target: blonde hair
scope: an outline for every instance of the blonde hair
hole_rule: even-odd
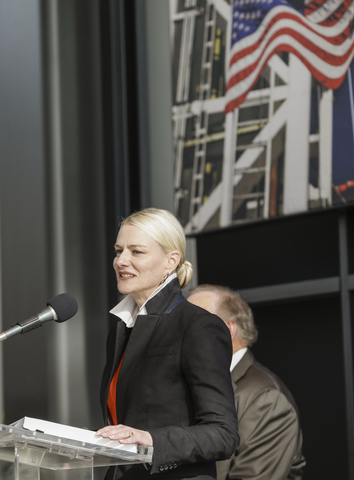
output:
[[[148,208],[134,213],[122,221],[121,227],[127,224],[137,226],[157,242],[163,249],[167,253],[177,249],[180,254],[180,261],[176,272],[182,289],[191,281],[193,273],[193,265],[185,259],[186,251],[186,241],[184,231],[182,226],[175,216],[167,210],[152,208]]]

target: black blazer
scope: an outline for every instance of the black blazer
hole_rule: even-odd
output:
[[[110,472],[111,478],[138,479],[151,478],[185,478],[216,479],[215,461],[230,457],[239,443],[235,408],[229,368],[232,352],[230,333],[222,320],[200,308],[189,303],[182,297],[178,279],[174,279],[146,304],[148,315],[139,315],[133,329],[128,329],[122,321],[118,321],[117,325],[110,333],[107,344],[107,361],[102,380],[101,399],[105,424],[108,424],[107,411],[107,399],[110,382],[127,345],[117,384],[117,407],[118,423],[149,431],[153,439],[154,452],[151,469],[147,470],[143,465],[121,466]]]

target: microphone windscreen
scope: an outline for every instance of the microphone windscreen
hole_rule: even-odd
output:
[[[58,317],[57,322],[63,322],[71,318],[77,313],[78,309],[78,305],[76,299],[68,293],[63,293],[54,297],[47,302],[47,306],[51,306],[56,313]]]

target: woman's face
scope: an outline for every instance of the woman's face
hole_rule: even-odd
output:
[[[119,291],[123,294],[131,294],[135,300],[140,308],[158,286],[167,273],[171,273],[178,265],[179,259],[179,252],[174,251],[167,254],[160,245],[140,228],[126,223],[119,231],[115,246],[116,256],[113,263],[117,278],[117,286]]]

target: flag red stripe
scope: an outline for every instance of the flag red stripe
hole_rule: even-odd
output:
[[[328,88],[333,89],[337,89],[342,83],[346,75],[346,71],[340,78],[332,79],[328,77],[314,67],[311,62],[310,62],[293,47],[287,44],[283,44],[276,47],[268,56],[263,63],[264,67],[274,53],[286,51],[295,55],[302,61],[309,70],[314,77],[323,85]],[[225,108],[225,114],[232,111],[240,105],[241,105],[247,96],[249,91],[252,89],[257,82],[263,70],[263,67],[257,76],[247,90],[238,97],[228,102]]]
[[[320,48],[298,32],[288,28],[278,30],[269,40],[268,42],[264,47],[263,51],[279,36],[288,34],[290,36],[295,39],[306,48],[315,54],[321,59],[330,65],[335,66],[343,65],[352,53],[354,47],[353,43],[344,55],[338,56],[332,54]],[[254,71],[262,58],[261,55],[256,62],[232,76],[227,83],[227,90],[240,81],[244,79]],[[277,46],[277,51],[280,51]]]
[[[254,51],[258,49],[260,45],[266,36],[271,27],[281,19],[288,19],[293,20],[301,24],[314,33],[320,37],[323,38],[330,43],[336,45],[340,45],[349,37],[350,33],[350,28],[348,27],[339,35],[332,38],[328,37],[328,38],[323,35],[320,35],[308,26],[307,24],[297,17],[289,13],[283,12],[274,17],[269,23],[261,36],[257,42],[252,45],[241,50],[236,52],[232,57],[230,61],[230,67],[238,60],[250,54]]]
[[[352,3],[350,0],[345,0],[338,8],[335,12],[334,12],[326,19],[318,24],[322,26],[326,26],[329,27],[335,25],[343,17],[344,13],[348,10]],[[351,21],[349,26],[352,26],[353,21]]]
[[[315,12],[315,11],[319,9],[325,4],[327,0],[322,0],[320,1],[315,1],[308,3],[310,4],[305,5],[304,12],[304,16],[308,16]],[[352,0],[344,0],[339,6],[328,18],[330,18],[337,12],[341,11],[342,14],[346,11],[348,10],[352,3]],[[324,22],[318,23],[321,25],[326,21],[326,19]]]
[[[304,12],[305,15],[307,15],[314,12],[315,11],[325,4],[327,0],[315,0],[305,5]]]

